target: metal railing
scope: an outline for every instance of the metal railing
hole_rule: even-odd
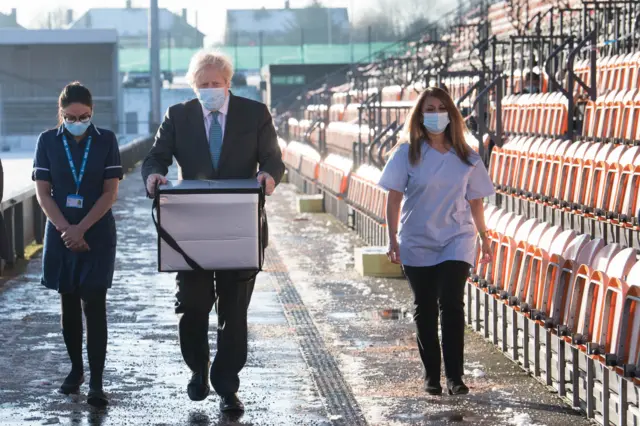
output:
[[[3,260],[8,268],[13,267],[18,259],[24,259],[26,247],[33,243],[42,244],[43,240],[46,219],[37,201],[35,188],[32,187],[0,203],[0,211],[4,217],[5,229],[4,235],[8,253],[7,259],[0,259],[0,277],[3,273]],[[131,171],[144,157],[151,147],[154,139],[151,134],[134,140],[120,148],[121,162],[125,172]]]

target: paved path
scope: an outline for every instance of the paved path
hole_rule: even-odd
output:
[[[55,392],[68,370],[68,361],[60,332],[58,295],[41,288],[38,282],[39,265],[37,261],[31,263],[27,274],[12,282],[0,296],[0,424],[92,424],[139,425],[218,424],[217,398],[211,396],[203,403],[191,402],[185,393],[189,375],[181,358],[177,337],[176,317],[173,312],[175,281],[171,275],[156,273],[155,234],[150,219],[150,203],[142,198],[140,178],[135,174],[123,182],[119,201],[115,210],[119,233],[119,246],[114,287],[109,294],[109,348],[105,378],[105,389],[111,397],[112,405],[105,414],[92,412],[85,403],[86,384],[79,399],[65,398]],[[326,424],[321,403],[314,388],[312,379],[300,352],[294,331],[288,325],[269,273],[262,273],[258,281],[250,310],[250,354],[246,369],[241,373],[242,395],[248,411],[240,424],[294,424],[303,425]],[[213,337],[216,326],[215,314],[209,326]],[[212,336],[212,351],[216,341]]]
[[[384,320],[379,313],[386,308],[405,312],[411,307],[408,285],[402,280],[362,279],[353,270],[353,247],[362,243],[327,215],[296,215],[293,189],[284,185],[268,202],[272,239],[265,272],[260,275],[249,313],[250,351],[248,364],[241,374],[241,394],[248,411],[237,424],[219,417],[216,397],[211,396],[204,402],[191,402],[184,391],[189,375],[181,359],[173,310],[174,281],[172,275],[156,273],[156,237],[150,221],[150,202],[142,197],[142,187],[137,172],[123,181],[115,212],[119,226],[119,247],[114,288],[109,294],[110,335],[105,387],[113,403],[105,412],[94,411],[85,404],[86,384],[80,397],[66,398],[54,392],[67,372],[67,360],[59,325],[59,304],[57,294],[42,289],[38,284],[39,264],[34,260],[25,274],[9,283],[0,296],[0,424],[60,424],[149,425],[233,424],[244,425],[440,425],[456,422],[478,425],[562,426],[591,424],[568,408],[476,335],[467,334],[467,367],[472,394],[467,397],[427,397],[421,389],[421,369],[418,359],[413,325],[407,315],[399,315],[397,320]],[[211,344],[215,351],[215,314],[211,319]]]

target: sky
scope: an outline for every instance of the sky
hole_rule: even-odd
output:
[[[191,25],[195,25],[196,19],[196,10],[198,17],[198,28],[208,36],[207,41],[215,41],[220,39],[224,34],[226,11],[225,5],[229,4],[234,9],[283,8],[286,0],[158,0],[160,8],[166,8],[180,15],[182,8],[188,8],[188,20]],[[13,7],[17,9],[18,23],[28,28],[37,17],[57,8],[74,9],[74,17],[79,17],[90,8],[107,7],[114,8],[125,7],[126,0],[0,0],[0,12],[9,13]],[[373,0],[320,0],[323,5],[333,7],[347,7],[351,17],[357,21],[359,15],[371,6]],[[444,10],[448,10],[456,6],[458,0],[438,0],[436,4]],[[308,6],[312,0],[289,0],[292,8]],[[132,7],[149,7],[149,0],[132,0]]]
[[[183,7],[188,9],[188,20],[191,25],[195,24],[196,9],[198,16],[198,27],[202,32],[215,39],[221,37],[224,33],[224,26],[226,14],[225,4],[230,4],[232,9],[283,8],[286,0],[235,0],[228,2],[221,0],[158,0],[160,8],[165,8],[180,14]],[[74,10],[74,16],[79,17],[90,8],[105,7],[125,7],[126,0],[0,0],[0,12],[9,13],[13,7],[17,9],[18,23],[27,27],[41,14],[45,11],[61,8]],[[357,8],[367,7],[369,0],[321,0],[325,6],[354,8],[357,17]],[[291,8],[308,6],[312,0],[290,0]],[[150,0],[132,0],[132,7],[148,7]]]

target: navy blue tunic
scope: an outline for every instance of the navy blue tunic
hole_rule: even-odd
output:
[[[37,142],[32,179],[51,182],[52,188],[52,197],[68,222],[73,225],[78,224],[88,213],[103,193],[104,180],[115,178],[122,179],[123,173],[116,136],[112,131],[96,128],[92,123],[84,139],[78,143],[62,126],[45,132],[40,135]],[[94,292],[102,292],[111,287],[113,278],[116,248],[116,227],[112,212],[110,210],[85,233],[84,239],[90,247],[90,251],[77,253],[66,248],[60,233],[51,222],[47,221],[44,240],[42,285],[62,293],[70,293],[78,291],[85,296]],[[84,199],[82,208],[72,208],[66,207],[67,196],[76,193],[76,186],[63,143],[63,134],[66,137],[77,173],[79,173],[88,138],[92,139],[85,172],[78,192]]]

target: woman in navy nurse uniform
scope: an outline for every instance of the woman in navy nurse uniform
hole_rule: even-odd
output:
[[[87,88],[76,82],[65,86],[59,97],[60,127],[42,133],[38,138],[34,162],[33,179],[36,183],[37,199],[48,219],[45,230],[42,283],[45,287],[58,291],[61,296],[61,321],[63,337],[71,363],[71,370],[59,390],[65,394],[77,393],[84,381],[84,366],[82,353],[83,333],[82,314],[84,310],[87,327],[87,349],[90,372],[88,403],[94,406],[106,406],[108,401],[103,389],[103,375],[107,344],[106,293],[112,284],[116,246],[116,228],[111,208],[117,197],[119,181],[123,177],[117,140],[113,132],[98,128],[91,122],[93,111],[92,95]]]

